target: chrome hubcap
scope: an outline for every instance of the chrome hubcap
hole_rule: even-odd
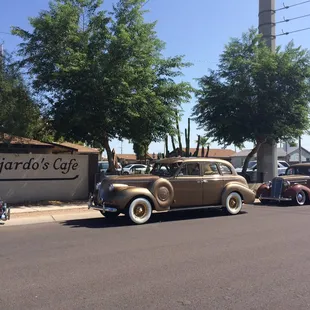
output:
[[[298,193],[297,196],[298,203],[299,202],[303,202],[304,198],[304,195],[302,193]]]
[[[145,216],[146,212],[146,208],[145,206],[140,204],[140,205],[135,206],[134,211],[134,215],[141,218]]]
[[[233,209],[237,208],[237,200],[235,198],[231,198],[229,201],[229,204],[230,208],[234,208]]]

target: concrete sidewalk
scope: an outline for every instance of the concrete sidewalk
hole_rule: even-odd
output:
[[[88,207],[86,201],[85,203],[77,205],[67,204],[69,205],[64,204],[60,206],[58,205],[52,205],[26,206],[14,207],[16,206],[11,206],[11,215],[16,215],[28,213],[46,212],[57,211],[65,211],[72,210],[87,209]]]
[[[59,222],[67,220],[83,219],[103,217],[100,213],[93,210],[89,210],[86,202],[82,202],[77,204],[67,204],[55,205],[51,204],[45,205],[15,206],[11,206],[11,216],[10,220],[4,222],[0,222],[0,227],[3,226],[7,227],[10,226],[14,226],[34,224],[47,223]]]

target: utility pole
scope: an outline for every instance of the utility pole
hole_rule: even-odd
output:
[[[260,148],[257,154],[257,173],[258,181],[265,182],[270,180],[278,175],[277,166],[277,145],[276,141],[271,143],[264,143]],[[275,0],[259,0],[259,31],[263,36],[268,47],[274,52],[276,48],[275,21]]]
[[[299,151],[299,163],[302,163],[302,156],[301,141],[301,136],[299,136],[299,145],[298,143]]]

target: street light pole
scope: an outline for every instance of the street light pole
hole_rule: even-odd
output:
[[[259,0],[259,31],[262,35],[268,47],[274,52],[276,48],[275,23],[275,0]],[[264,182],[270,180],[278,175],[277,168],[277,145],[275,141],[271,143],[264,143],[258,151],[257,156],[257,169],[259,181]]]

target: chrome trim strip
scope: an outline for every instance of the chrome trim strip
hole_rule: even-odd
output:
[[[266,200],[281,201],[292,201],[292,198],[287,198],[281,197],[277,198],[273,197],[266,197],[260,196],[259,199],[262,200]]]

